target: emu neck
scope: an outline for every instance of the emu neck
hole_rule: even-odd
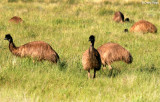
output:
[[[93,55],[94,46],[94,42],[91,42],[91,44],[89,50],[89,56],[92,57]]]
[[[94,49],[94,42],[95,41],[91,42],[91,45]]]
[[[9,50],[14,54],[16,53],[14,53],[17,48],[13,42],[12,40],[10,43],[9,41]]]

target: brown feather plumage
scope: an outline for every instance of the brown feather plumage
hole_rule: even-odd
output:
[[[114,43],[107,43],[105,44],[104,44],[97,49],[101,57],[102,64],[105,66],[105,65],[109,65],[110,68],[111,66],[111,64],[116,61],[123,61],[129,64],[130,62],[131,64],[133,60],[132,56],[129,51],[128,51],[124,48],[118,44]]]
[[[122,14],[119,10],[118,12],[115,12],[113,19],[115,22],[122,22],[120,23],[124,22],[124,17],[123,12]]]
[[[157,30],[156,26],[149,22],[144,20],[141,20],[137,22],[130,28],[130,32],[134,32],[147,33],[156,33],[157,31]]]
[[[56,62],[60,59],[59,58],[58,54],[54,51],[50,45],[45,42],[41,41],[36,41],[27,43],[19,47],[16,47],[13,42],[12,40],[10,41],[9,42],[9,49],[11,52],[13,54],[20,57],[31,57],[40,61],[42,60],[46,60],[50,61],[54,63],[58,63]],[[8,40],[7,38],[6,40]]]
[[[96,49],[92,49],[95,51],[90,52],[89,49],[87,50],[83,53],[82,62],[84,70],[88,70],[87,71],[91,69],[94,69],[99,70],[101,65],[100,55],[99,54],[97,50]]]
[[[99,70],[100,70],[101,66],[101,62],[100,55],[96,49],[94,48],[94,44],[93,43],[95,42],[93,42],[89,49],[84,52],[82,58],[82,63],[84,70],[87,70],[88,72],[88,76],[90,79],[90,70],[94,69],[94,74],[93,78],[95,78],[96,71]]]
[[[16,16],[12,17],[9,21],[10,22],[16,23],[17,24],[22,22],[24,21],[20,18],[21,17]]]

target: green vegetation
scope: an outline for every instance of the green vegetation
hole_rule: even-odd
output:
[[[159,5],[143,5],[137,2],[118,2],[119,0],[112,2],[109,1],[100,3],[90,2],[93,0],[83,0],[79,2],[75,0],[69,0],[58,2],[54,2],[55,0],[51,0],[55,3],[44,3],[32,2],[25,3],[23,2],[13,3],[1,2],[0,7],[1,14],[0,15],[0,56],[0,102],[38,102],[69,101],[96,102],[160,102],[160,36],[159,32],[160,24],[160,10]],[[81,60],[83,52],[89,48],[90,44],[87,39],[92,33],[96,38],[95,46],[96,48],[105,43],[110,42],[118,43],[130,51],[134,59],[132,64],[128,65],[122,62],[117,62],[112,65],[114,69],[113,73],[110,77],[108,69],[104,71],[101,70],[97,72],[97,78],[93,80],[87,80],[87,72],[83,70]],[[11,34],[16,45],[19,46],[31,41],[41,40],[50,44],[55,50],[59,54],[62,64],[55,65],[46,61],[33,63],[32,59],[28,58],[21,58],[13,56],[9,50],[8,45],[8,41],[3,40],[7,33]],[[150,34],[142,35],[144,34],[125,33],[122,31],[126,28],[130,28],[133,23],[142,19],[148,20],[157,26],[158,30],[157,34]],[[119,10],[124,13],[125,17],[130,17],[131,22],[122,24],[113,22],[112,19],[114,12]],[[25,22],[21,24],[12,24],[7,21],[13,16],[20,16]],[[44,0],[36,0],[40,2]]]

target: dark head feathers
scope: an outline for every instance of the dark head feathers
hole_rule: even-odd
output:
[[[128,32],[128,29],[124,29],[124,32]]]
[[[89,37],[89,41],[94,42],[95,41],[95,37],[96,36],[92,35]]]
[[[12,40],[12,38],[10,34],[6,34],[4,40],[8,40],[10,43]]]
[[[126,17],[125,22],[129,22],[129,18],[127,18]]]

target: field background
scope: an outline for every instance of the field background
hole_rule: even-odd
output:
[[[102,0],[8,0],[1,0],[0,3],[0,74],[0,102],[51,102],[55,101],[92,102],[160,102],[160,35],[159,31],[160,25],[160,11],[159,4],[157,5],[142,4],[140,0],[108,0],[110,1]],[[87,77],[87,72],[83,70],[81,61],[82,53],[91,46],[87,38],[92,34],[96,36],[95,48],[96,48],[105,43],[110,42],[118,43],[130,51],[133,57],[133,63],[129,65],[122,62],[117,62],[112,65],[114,69],[112,74],[110,77],[108,69],[104,71],[101,70],[97,72],[97,78],[88,80]],[[31,41],[41,40],[50,44],[59,55],[62,63],[57,65],[52,64],[46,61],[33,63],[33,60],[29,58],[19,58],[11,54],[8,47],[8,41],[3,40],[7,33],[11,34],[16,45],[19,46]],[[158,34],[148,34],[144,35],[139,33],[125,33],[122,31],[126,28],[130,28],[133,24],[141,19],[145,19],[155,24],[158,29]],[[113,22],[112,18],[115,11],[119,11],[123,12],[124,16],[130,18],[132,22],[120,24]],[[12,24],[7,21],[13,16],[20,16],[25,22],[21,24]]]

